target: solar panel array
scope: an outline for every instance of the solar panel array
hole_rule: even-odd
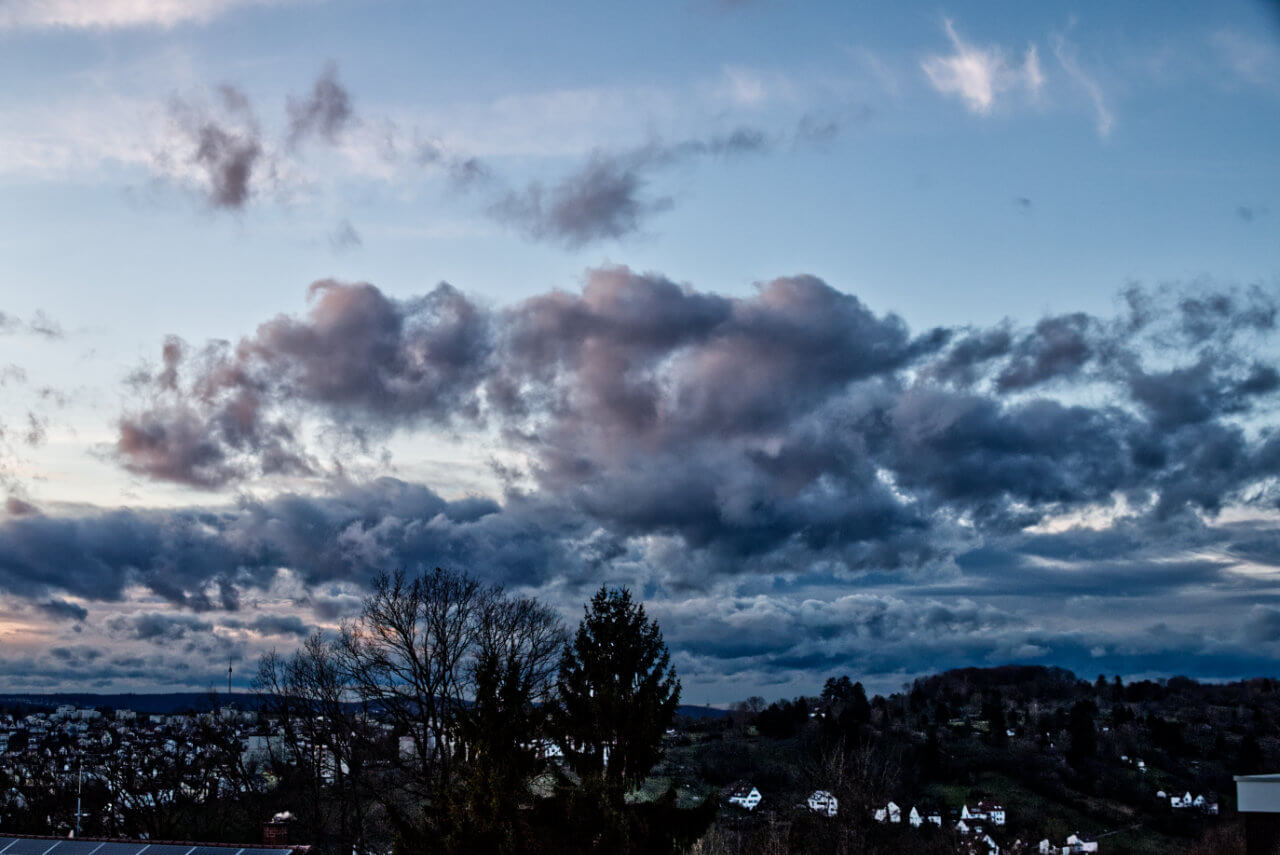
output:
[[[47,838],[25,838],[0,836],[0,855],[293,855],[294,850],[290,848],[255,846],[240,847],[235,845],[218,846],[164,843],[151,844],[146,841],[106,841]]]

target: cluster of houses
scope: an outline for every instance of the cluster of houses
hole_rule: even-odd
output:
[[[967,803],[949,812],[949,818],[953,826],[962,833],[968,833],[986,823],[996,826],[1006,825],[1006,811],[1004,805],[991,800],[983,799],[971,808]],[[943,828],[944,820],[941,810],[934,808],[913,806],[906,815],[906,820],[912,827],[922,827],[926,822]],[[884,807],[874,809],[873,816],[878,823],[903,823],[903,815],[901,807],[890,800]]]
[[[1195,810],[1207,815],[1219,815],[1219,806],[1218,802],[1207,798],[1203,795],[1199,794],[1193,797],[1189,791],[1180,796],[1176,794],[1171,796],[1162,790],[1157,792],[1157,798],[1163,800],[1168,798],[1171,809],[1178,810]]]
[[[201,737],[200,725],[216,723],[229,739],[232,753],[239,751],[239,765],[259,776],[270,777],[273,762],[295,762],[294,750],[309,751],[322,775],[330,781],[342,766],[325,745],[311,746],[305,738],[287,739],[281,723],[259,717],[258,713],[229,707],[201,714],[147,714],[125,709],[107,711],[62,705],[51,713],[36,712],[26,715],[0,714],[0,769],[8,785],[0,793],[0,822],[7,813],[26,810],[32,786],[74,794],[79,788],[100,785],[111,794],[111,813],[98,818],[109,827],[125,822],[124,811],[171,803],[182,797],[199,801],[245,788],[228,774],[214,774],[212,779],[194,780],[189,774],[167,775],[161,770],[209,767],[200,761],[228,748],[207,745]],[[67,831],[52,818],[50,828],[57,833]],[[371,721],[372,726],[391,728]]]
[[[1086,835],[1075,833],[1068,836],[1065,843],[1061,846],[1053,844],[1047,839],[1040,841],[1038,851],[1042,855],[1082,855],[1082,853],[1096,853],[1100,850],[1097,838]]]
[[[963,836],[965,851],[987,855],[998,855],[1000,847],[987,831],[986,825],[1001,826],[1006,825],[1006,811],[1003,805],[992,800],[983,799],[971,807],[966,803],[959,808],[950,810],[945,820],[941,810],[934,807],[912,806],[905,816],[906,822],[916,829],[928,824],[941,828],[950,827]],[[904,819],[902,808],[892,800],[873,810],[873,817],[877,822],[893,824],[902,823]]]

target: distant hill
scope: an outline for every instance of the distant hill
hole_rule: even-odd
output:
[[[82,708],[129,709],[142,714],[172,714],[184,712],[203,712],[229,703],[241,709],[258,709],[261,700],[253,693],[213,694],[206,692],[177,692],[173,693],[133,693],[119,694],[63,693],[36,694],[32,693],[0,693],[0,705],[35,709],[52,708],[66,704]],[[678,708],[677,715],[695,719],[718,718],[727,715],[725,710],[707,706],[683,705]]]
[[[127,709],[146,714],[169,714],[192,711],[201,712],[230,703],[240,708],[255,709],[260,705],[257,696],[249,693],[218,694],[214,695],[208,692],[177,692],[173,693],[135,693],[113,694],[77,693],[0,693],[0,705],[39,708],[52,708],[66,704],[82,708],[94,708]]]

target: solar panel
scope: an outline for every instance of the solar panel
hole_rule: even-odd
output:
[[[145,849],[144,855],[185,855],[193,849],[193,845],[154,844]],[[52,855],[59,855],[59,853],[55,853]],[[102,855],[101,851],[98,855]]]
[[[14,843],[5,849],[4,855],[42,855],[62,841],[45,839],[16,839]]]
[[[192,851],[191,855],[236,855],[240,848],[239,846],[231,845],[222,847],[208,846],[201,846],[197,847]]]
[[[97,855],[137,855],[146,845],[145,843],[127,842],[107,842],[94,854]]]
[[[274,848],[252,847],[248,847],[243,850],[242,855],[293,855],[293,850],[289,848]]]
[[[49,855],[90,855],[95,852],[103,845],[101,841],[81,840],[64,840],[59,842]]]

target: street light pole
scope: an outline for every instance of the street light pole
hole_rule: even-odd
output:
[[[73,837],[78,837],[81,831],[82,801],[83,763],[83,752],[78,753],[78,774],[77,793],[76,822]]]

